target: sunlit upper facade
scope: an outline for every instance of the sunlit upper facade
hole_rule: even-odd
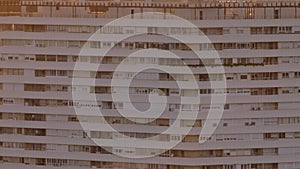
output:
[[[0,0],[0,160],[0,168],[73,168],[134,169],[300,169],[300,86],[300,1],[205,1],[199,0],[173,1],[169,0],[121,1],[26,1],[18,0],[8,1]],[[128,119],[116,113],[118,108],[126,108],[127,103],[120,102],[116,103],[109,97],[114,90],[108,83],[114,76],[113,68],[124,60],[130,52],[151,48],[171,51],[184,56],[182,60],[196,72],[193,76],[178,72],[171,76],[164,72],[151,71],[142,73],[134,78],[137,83],[129,89],[133,101],[140,104],[141,108],[146,107],[140,100],[152,93],[165,96],[171,100],[163,116],[156,119],[135,117]],[[199,136],[199,131],[203,126],[210,104],[206,100],[210,94],[227,93],[226,104],[214,105],[224,107],[224,114],[219,124],[215,124],[216,131],[211,137]],[[138,20],[122,27],[108,27],[101,32],[114,36],[121,36],[138,32],[147,32],[147,37],[118,43],[109,38],[96,41],[88,41],[91,35],[111,21],[128,15]],[[199,28],[202,33],[181,27],[154,27],[140,23],[156,22],[150,18],[135,18],[135,14],[143,12],[158,12],[163,16],[160,22],[164,25],[171,25],[172,21],[168,20],[168,16],[172,14],[188,20]],[[152,148],[142,147],[110,147],[109,141],[126,139],[124,135],[134,138],[151,138],[150,142],[164,142],[181,141],[178,145],[170,150],[157,147]],[[194,127],[188,135],[165,134],[155,137],[158,132],[173,124],[176,114],[182,110],[187,112],[199,110],[200,114],[196,120],[181,119],[178,128]],[[101,64],[105,70],[94,71],[88,70],[76,72],[79,78],[96,80],[95,85],[71,85],[74,75],[74,66],[76,62]],[[158,34],[207,36],[211,42],[196,44],[192,42],[185,44],[159,37]],[[159,58],[137,58],[128,63],[134,65],[148,63],[179,68],[183,65],[177,59]],[[108,124],[120,128],[121,133],[98,131],[84,131],[78,122],[86,122]],[[77,118],[74,107],[99,107],[107,114],[101,120],[90,114]],[[100,50],[115,46],[116,52],[106,57],[88,55],[84,56],[78,55],[85,45],[94,50]],[[221,64],[214,58],[195,59],[189,55],[191,46],[198,51],[204,52],[217,51],[221,59]],[[100,100],[96,103],[73,100],[72,92],[95,94]],[[199,90],[179,89],[173,86],[174,79],[188,84],[194,77],[200,85]],[[191,97],[199,95],[205,99],[200,105],[186,104],[182,105],[175,99],[182,96]],[[212,67],[224,66],[225,76],[218,72],[208,75],[204,68],[203,61]],[[159,156],[144,159],[124,158],[115,155],[135,154],[140,155],[150,155],[162,152]],[[227,80],[227,89],[212,90],[209,81],[222,81]],[[96,145],[89,137],[109,140],[102,148]],[[133,79],[133,72],[123,72],[118,75],[120,79]],[[199,139],[208,140],[203,144],[199,144]]]

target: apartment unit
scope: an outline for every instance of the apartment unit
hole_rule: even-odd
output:
[[[243,1],[233,0],[222,1],[188,0],[147,0],[127,1],[61,0],[57,1],[45,0],[0,0],[0,168],[6,169],[15,168],[66,168],[79,169],[90,168],[113,169],[300,169],[300,2],[296,1],[285,0],[278,1],[264,0]],[[118,110],[127,108],[128,102],[114,102],[111,96],[117,91],[110,83],[114,77],[120,80],[134,79],[128,90],[132,102],[138,109],[144,110],[148,107],[146,98],[152,93],[167,98],[168,102],[162,115],[155,119],[151,117],[125,117],[119,114]],[[152,70],[142,72],[135,76],[134,72],[126,71],[115,74],[114,69],[132,53],[144,49],[156,49],[170,51],[183,57],[180,59],[157,57],[134,58],[126,62],[133,67],[142,64],[151,64],[179,69],[183,66],[189,66],[194,75],[178,72],[171,75],[167,72]],[[208,110],[214,108],[224,110],[221,121],[212,124],[216,131],[210,136],[198,135],[206,122]],[[177,120],[176,126],[179,131],[192,128],[187,134],[160,134],[174,124],[179,112],[187,113],[197,112],[196,119],[184,118]],[[145,138],[155,146],[137,145],[130,147],[112,146],[111,142],[133,139]],[[187,39],[192,35],[199,38],[204,36],[210,39],[209,43],[180,42],[160,35],[177,35]],[[100,129],[83,130],[82,123],[90,123],[104,126],[108,124],[119,132],[111,132]],[[170,15],[175,15],[184,19],[195,25],[196,29],[187,28],[183,25],[172,25],[173,21],[168,19]],[[115,49],[106,56],[80,53],[83,48],[98,51],[111,48]],[[198,81],[199,89],[180,89],[175,83],[179,81],[187,84],[194,80]],[[201,104],[181,104],[178,98],[201,96]],[[78,63],[100,65],[101,69],[95,71],[88,68],[84,70],[73,70]],[[226,93],[226,103],[211,105],[211,96]],[[220,58],[204,57],[200,59],[191,55],[192,51],[203,53],[217,52]],[[128,16],[122,27],[104,26],[112,21],[123,16]],[[78,115],[75,110],[96,108],[101,110],[103,116],[91,113]],[[139,32],[147,33],[142,36],[117,42],[113,39]],[[91,94],[96,97],[97,101],[74,99],[74,94],[84,95]],[[156,12],[160,19],[146,18],[136,13]],[[226,80],[227,88],[213,89],[210,83],[217,83]],[[169,150],[158,145],[176,141],[180,142]],[[208,73],[206,68],[224,67],[224,72]],[[108,38],[89,40],[93,34],[106,34]],[[75,77],[87,82],[80,85],[72,83]],[[148,158],[124,158],[127,156],[152,156]],[[103,140],[100,147],[94,140]],[[162,26],[152,26],[159,21]],[[205,139],[205,143],[198,142]],[[94,80],[93,84],[87,83]]]

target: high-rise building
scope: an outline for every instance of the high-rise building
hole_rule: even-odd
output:
[[[75,169],[93,168],[112,169],[300,169],[300,4],[299,0],[169,0],[111,0],[105,1],[87,0],[0,0],[0,169],[70,168]],[[222,119],[208,118],[210,110],[218,112]],[[226,96],[223,101],[212,102],[213,96]],[[206,124],[213,134],[200,134]],[[157,117],[150,114],[160,110],[160,104],[164,104],[163,111]],[[151,97],[154,105],[154,110],[144,114],[135,112],[147,112],[151,107]],[[154,69],[142,70],[143,66],[150,66]],[[170,52],[179,55],[179,59],[171,56]],[[196,88],[191,87],[193,82],[197,84]],[[126,64],[125,69],[117,66]],[[191,72],[187,72],[184,67],[188,67]],[[222,87],[213,87],[213,83]],[[136,55],[129,59],[128,55]],[[197,98],[201,98],[198,105]],[[132,110],[131,103],[136,110]],[[139,67],[142,71],[136,72]],[[130,96],[124,99],[123,95]]]

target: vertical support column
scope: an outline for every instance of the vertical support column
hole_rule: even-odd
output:
[[[76,8],[74,4],[72,7],[72,17],[75,18],[76,16]]]
[[[119,7],[117,5],[117,18],[119,18]]]
[[[279,10],[279,19],[281,19],[282,10],[280,5]]]
[[[226,7],[224,5],[224,14],[223,18],[225,21],[226,17]]]
[[[196,17],[196,12],[198,11],[196,10],[197,9],[195,5],[195,8],[194,8],[194,20],[196,20],[198,18]],[[195,4],[196,5],[196,4]]]
[[[53,17],[53,1],[50,6],[50,17]]]
[[[132,10],[131,8],[130,13],[132,20],[134,17],[134,13],[135,13],[133,8]]]
[[[203,14],[203,8],[199,8],[199,15],[198,19],[201,20],[203,20],[204,19]]]
[[[272,18],[276,19],[280,19],[281,17],[280,15],[281,11],[280,13],[281,8],[277,9],[279,8],[276,9],[274,6],[273,9],[273,13],[274,17]]]

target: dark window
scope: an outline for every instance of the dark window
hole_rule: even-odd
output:
[[[241,79],[247,79],[247,75],[241,75],[241,77],[240,75]]]

